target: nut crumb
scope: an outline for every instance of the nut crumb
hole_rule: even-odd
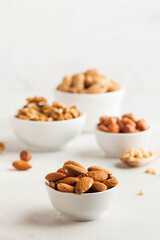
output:
[[[145,170],[145,173],[152,173],[152,170],[153,169],[149,168]]]
[[[155,175],[157,174],[155,170],[153,168],[152,170],[152,174]]]
[[[145,170],[145,173],[149,173],[155,175],[157,174],[155,170],[150,168],[149,168]]]
[[[139,195],[143,196],[144,195],[144,191],[142,190],[140,190],[139,193]]]

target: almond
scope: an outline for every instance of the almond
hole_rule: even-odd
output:
[[[90,167],[86,170],[91,171],[104,171],[106,174],[111,175],[112,173],[112,172],[102,167],[96,166],[92,166]]]
[[[76,184],[79,180],[79,178],[75,177],[68,177],[64,178],[58,181],[57,184],[60,183],[65,183],[71,185],[72,185]]]
[[[92,178],[88,177],[84,177],[80,179],[77,183],[75,187],[75,191],[77,194],[81,194],[85,192],[90,189],[93,183],[94,182]]]
[[[73,193],[74,191],[74,186],[69,185],[65,183],[59,183],[57,186],[58,190],[62,192],[68,192]]]
[[[109,177],[108,176],[104,171],[97,170],[99,171],[90,171],[88,172],[88,176],[94,179],[94,181],[100,181],[100,182],[105,180]]]
[[[84,168],[71,164],[67,165],[64,166],[64,171],[67,176],[77,176],[81,174],[87,174],[88,171]]]
[[[99,192],[107,190],[107,186],[103,183],[96,181],[95,180],[91,188],[91,191],[95,192]]]
[[[52,173],[48,173],[50,174],[46,175],[45,179],[49,181],[56,181],[61,179],[67,176],[63,173],[58,172],[54,172]]]
[[[71,164],[82,168],[85,169],[82,165],[74,161],[70,161],[70,160],[66,162],[65,162],[63,166],[64,168],[66,165],[70,165]]]
[[[77,176],[77,178],[82,179],[80,178],[87,176],[85,174],[81,174]]]
[[[49,185],[51,188],[55,189],[56,187],[55,183],[54,182],[50,182]]]
[[[108,187],[106,188],[111,188],[116,186],[118,184],[118,180],[115,178],[110,178],[112,179],[107,179],[104,181],[102,182]]]
[[[20,161],[16,161],[12,163],[12,166],[18,170],[27,170],[33,167],[27,162],[22,160],[18,160]]]
[[[64,173],[63,167],[59,169],[56,171],[58,172]]]

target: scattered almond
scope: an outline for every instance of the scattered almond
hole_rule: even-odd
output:
[[[12,166],[18,170],[27,170],[33,167],[27,162],[22,160],[18,160],[20,161],[16,161],[12,163]]]

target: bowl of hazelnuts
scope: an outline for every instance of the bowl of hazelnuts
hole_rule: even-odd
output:
[[[124,94],[124,88],[117,82],[111,79],[107,76],[102,75],[97,69],[90,69],[84,72],[72,75],[73,76],[67,75],[65,76],[59,86],[55,89],[54,94],[55,97],[58,101],[63,102],[68,105],[70,105],[74,102],[75,105],[84,112],[86,113],[86,120],[84,128],[84,132],[93,132],[96,124],[98,120],[100,115],[106,114],[111,116],[120,114],[121,106]]]
[[[101,116],[95,130],[95,134],[97,142],[101,149],[110,157],[119,157],[121,154],[129,149],[134,148],[138,149],[143,148],[145,148],[148,142],[149,137],[151,129],[146,120],[144,119],[137,120],[134,114],[130,113],[131,114],[125,114],[120,118],[117,117]]]

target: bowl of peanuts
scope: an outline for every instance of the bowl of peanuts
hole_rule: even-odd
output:
[[[84,128],[84,132],[92,132],[94,129],[96,123],[98,122],[99,116],[106,114],[112,116],[120,114],[121,106],[124,95],[124,88],[118,83],[110,79],[106,76],[101,75],[97,69],[91,69],[83,73],[76,74],[72,76],[65,76],[61,84],[57,88],[54,92],[55,97],[58,101],[63,102],[69,105],[74,102],[79,109],[86,113],[86,120]]]
[[[99,120],[99,124],[96,127],[95,132],[95,136],[98,144],[101,149],[105,152],[108,157],[118,157],[118,158],[125,152],[129,149],[135,148],[138,149],[145,148],[147,145],[149,138],[151,130],[150,126],[148,124],[145,119],[143,119],[137,120],[134,114],[130,113],[131,114],[124,114],[121,119],[117,117],[102,116]]]
[[[30,147],[31,149],[36,150],[44,151],[53,150],[57,150],[65,146],[69,142],[82,132],[85,121],[85,115],[80,112],[76,106],[68,107],[58,102],[55,102],[51,105],[49,105],[46,99],[42,97],[33,97],[27,99],[26,105],[20,109],[11,113],[10,118],[12,127],[14,132],[19,139]]]
[[[119,184],[117,179],[113,176],[111,171],[102,167],[96,166],[92,166],[87,169],[80,164],[74,161],[68,161],[64,163],[63,167],[57,170],[57,172],[52,172],[46,175],[45,179],[47,179],[45,183],[49,197],[51,203],[56,210],[65,218],[77,221],[89,221],[94,220],[101,217],[103,214],[107,213],[109,209],[113,203]]]

